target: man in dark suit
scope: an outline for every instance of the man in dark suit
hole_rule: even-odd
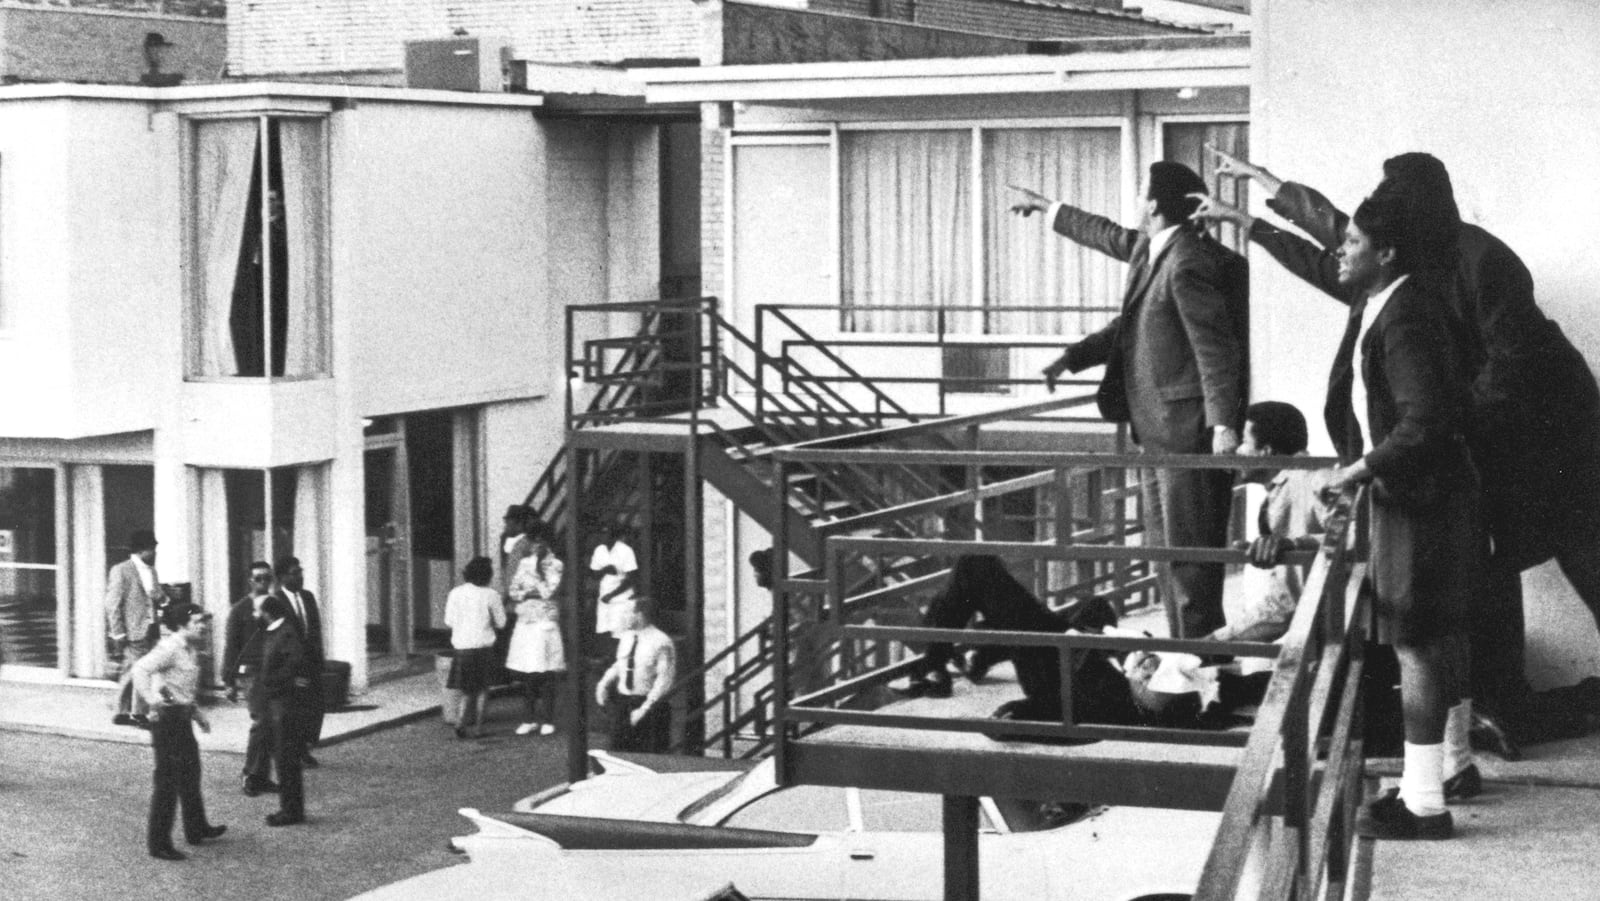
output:
[[[153,648],[159,637],[157,617],[166,597],[154,568],[157,542],[152,531],[140,530],[132,533],[129,540],[130,557],[112,567],[108,574],[105,599],[108,638],[120,657],[121,667],[118,703],[113,722],[119,725],[147,725],[148,703],[133,690],[133,665]]]
[[[294,623],[301,632],[307,658],[307,670],[312,682],[304,698],[303,711],[306,717],[301,729],[305,750],[302,759],[303,766],[313,768],[320,765],[309,752],[320,737],[324,713],[322,676],[325,659],[322,620],[317,599],[313,593],[304,588],[304,571],[297,557],[287,556],[279,559],[275,569],[279,586],[276,594],[290,605]]]
[[[260,674],[251,686],[250,703],[253,714],[258,709],[270,725],[273,759],[280,779],[279,810],[265,817],[269,826],[287,826],[304,822],[303,754],[304,699],[310,690],[308,658],[300,632],[293,624],[294,613],[285,599],[273,594],[265,599],[261,607],[263,641]]]
[[[1042,374],[1051,389],[1062,374],[1104,364],[1106,371],[1096,397],[1102,414],[1109,421],[1129,423],[1133,440],[1143,452],[1159,454],[1232,454],[1238,445],[1248,387],[1248,267],[1243,258],[1207,237],[1187,221],[1199,202],[1189,195],[1206,193],[1205,182],[1189,168],[1163,160],[1150,165],[1141,229],[1134,229],[1019,187],[1025,199],[1011,207],[1019,215],[1046,214],[1055,232],[1130,264],[1121,315],[1099,331],[1068,347]],[[1158,470],[1146,482],[1147,530],[1168,547],[1225,547],[1233,474],[1220,470]],[[1201,636],[1223,625],[1221,564],[1172,563],[1170,580],[1184,636]]]
[[[272,596],[273,572],[271,565],[263,561],[251,563],[250,593],[232,606],[227,617],[221,679],[230,701],[236,701],[242,691],[249,698],[254,696],[254,684],[260,676],[265,635],[261,618],[263,605]],[[249,708],[251,719],[243,772],[243,792],[248,796],[277,791],[279,786],[270,780],[272,737],[264,709],[251,702]]]

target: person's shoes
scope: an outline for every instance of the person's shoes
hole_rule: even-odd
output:
[[[463,740],[468,738],[468,734],[466,729],[460,726],[456,726],[454,729],[454,735],[459,740]]]
[[[132,726],[148,730],[151,728],[151,722],[146,714],[135,714],[130,717]]]
[[[320,762],[308,752],[303,754],[301,763],[304,768],[316,768],[320,767]]]
[[[524,736],[534,732],[540,729],[540,724],[536,722],[525,722],[516,727],[515,734],[519,736]]]
[[[1472,722],[1469,732],[1469,739],[1472,749],[1495,754],[1507,761],[1517,761],[1523,758],[1520,747],[1496,715],[1475,707],[1472,713]]]
[[[279,785],[269,780],[246,777],[243,783],[243,792],[246,796],[253,797],[266,793],[275,793],[279,791]]]
[[[153,858],[170,861],[182,861],[187,859],[187,855],[179,851],[175,847],[170,847],[150,849],[149,854]]]
[[[269,814],[265,817],[265,821],[269,826],[276,827],[287,826],[305,823],[305,816],[294,816],[284,812],[280,811]]]
[[[1435,815],[1419,816],[1412,812],[1399,797],[1399,789],[1391,789],[1365,806],[1357,817],[1356,830],[1358,835],[1369,838],[1387,840],[1442,840],[1453,836],[1453,819],[1448,811]]]
[[[974,650],[967,656],[966,675],[968,680],[974,683],[980,682],[987,674],[993,661],[990,656],[979,650]]]
[[[114,725],[121,726],[135,726],[135,721],[131,715],[123,713],[119,713],[114,716],[112,721]]]
[[[206,840],[210,840],[218,838],[226,832],[227,827],[224,825],[211,825],[206,827],[196,835],[186,838],[189,844],[194,845]]]
[[[550,723],[545,723],[539,726],[539,734],[542,736],[548,736],[553,734],[557,731],[555,725]]]
[[[1480,794],[1483,788],[1481,774],[1476,764],[1472,764],[1444,781],[1443,788],[1446,800],[1464,800],[1472,798]]]

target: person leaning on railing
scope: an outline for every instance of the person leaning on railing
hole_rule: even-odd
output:
[[[1324,420],[1343,465],[1328,482],[1335,493],[1370,483],[1370,578],[1380,639],[1393,644],[1400,666],[1405,745],[1401,785],[1367,804],[1356,827],[1364,836],[1393,839],[1441,839],[1453,835],[1453,821],[1445,805],[1447,794],[1471,795],[1478,780],[1469,742],[1470,713],[1463,714],[1469,621],[1489,549],[1479,510],[1477,477],[1464,440],[1469,392],[1461,347],[1444,300],[1413,272],[1448,259],[1454,247],[1429,230],[1403,196],[1380,189],[1357,208],[1337,257],[1213,199],[1202,197],[1196,220],[1233,222],[1293,273],[1351,308],[1330,376]]]

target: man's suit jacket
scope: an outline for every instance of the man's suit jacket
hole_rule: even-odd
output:
[[[1184,225],[1179,227],[1154,261],[1149,259],[1149,238],[1140,231],[1126,228],[1102,217],[1063,204],[1051,226],[1074,241],[1131,264],[1120,315],[1107,326],[1067,349],[1067,367],[1074,372],[1105,363],[1106,371],[1096,398],[1107,420],[1130,423],[1136,442],[1156,453],[1209,453],[1209,427],[1223,425],[1241,429],[1248,390],[1248,267],[1243,258]]]
[[[108,574],[105,601],[108,636],[124,637],[132,641],[144,640],[155,623],[157,610],[164,596],[158,580],[153,594],[145,590],[135,563],[130,559],[126,559],[111,568]]]
[[[302,630],[306,654],[320,668],[324,659],[323,628],[319,604],[313,592],[303,589],[298,593],[304,607],[305,619]],[[294,602],[289,598],[287,590],[280,588],[275,592],[294,610]],[[296,622],[297,627],[303,625]]]
[[[296,679],[309,684],[310,666],[301,634],[292,621],[285,621],[276,629],[268,630],[264,625],[260,676],[252,683],[248,700],[252,712],[265,712],[267,701],[282,700],[298,703],[308,695],[307,684],[296,685]]]
[[[223,684],[231,688],[235,686],[241,665],[255,672],[259,673],[264,639],[262,626],[255,614],[254,598],[248,595],[231,606],[226,622],[224,649],[221,678]]]

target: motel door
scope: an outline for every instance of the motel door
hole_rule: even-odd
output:
[[[373,653],[403,660],[413,650],[414,628],[411,598],[410,510],[408,469],[402,419],[389,420],[395,430],[384,434],[367,434],[365,457],[365,514],[367,573],[368,645]]]

